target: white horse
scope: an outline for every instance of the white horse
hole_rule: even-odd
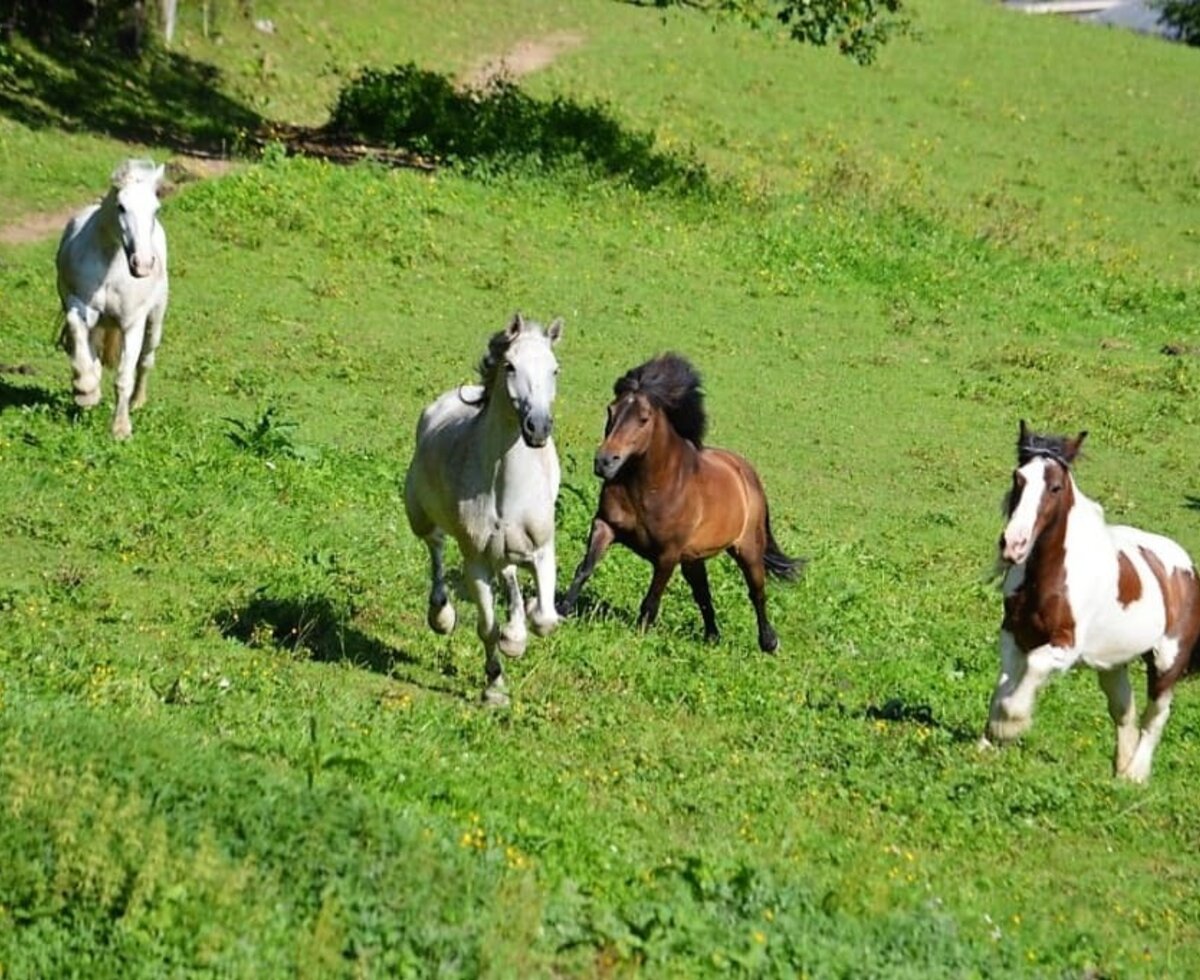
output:
[[[561,471],[552,438],[552,406],[556,391],[557,362],[552,349],[562,335],[563,321],[556,318],[547,329],[516,314],[506,329],[493,335],[479,367],[481,385],[462,386],[441,396],[423,411],[417,427],[415,453],[406,478],[406,511],[412,531],[425,541],[430,553],[432,581],[427,621],[435,632],[446,634],[454,628],[456,617],[446,590],[443,560],[444,537],[448,533],[458,542],[472,596],[478,608],[477,632],[486,649],[484,702],[501,707],[509,702],[498,650],[513,658],[524,654],[527,638],[526,614],[517,577],[518,565],[533,569],[537,595],[527,611],[535,633],[545,636],[559,623],[553,597],[556,573],[554,512]],[[500,629],[494,610],[493,584],[498,576],[508,595],[509,621]]]
[[[147,376],[155,361],[168,300],[167,249],[165,233],[157,217],[159,204],[156,191],[165,169],[143,160],[126,160],[113,172],[109,191],[100,202],[79,212],[66,225],[57,253],[57,285],[65,319],[58,341],[71,359],[76,404],[89,409],[99,403],[102,366],[116,368],[116,405],[111,427],[112,435],[121,440],[131,436],[130,409],[141,407],[146,399]]]
[[[1115,775],[1141,784],[1149,779],[1154,752],[1169,716],[1174,687],[1200,653],[1200,581],[1189,555],[1173,540],[1132,527],[1108,525],[1101,507],[1076,487],[1071,468],[1086,433],[1070,439],[1031,433],[1021,421],[1017,464],[1006,506],[1008,518],[999,546],[1004,566],[1004,617],[1000,635],[1001,666],[982,746],[1015,738],[1030,726],[1035,695],[1051,675],[1079,664],[1095,668],[1116,730]],[[1140,657],[1146,661],[1148,703],[1139,725],[1126,665]]]

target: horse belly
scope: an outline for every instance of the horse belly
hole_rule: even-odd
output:
[[[1122,665],[1150,650],[1161,641],[1166,629],[1165,612],[1161,597],[1157,591],[1152,591],[1144,597],[1124,607],[1117,605],[1096,616],[1088,625],[1086,634],[1082,639],[1081,660],[1090,667],[1104,671]]]

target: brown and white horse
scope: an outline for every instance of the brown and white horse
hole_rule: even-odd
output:
[[[1029,431],[1022,419],[1017,447],[1018,463],[1007,500],[1007,522],[998,545],[1003,566],[1004,617],[1000,633],[1001,666],[982,745],[1014,739],[1029,727],[1036,693],[1052,674],[1082,664],[1096,669],[1116,728],[1115,775],[1140,783],[1149,779],[1153,756],[1169,714],[1174,685],[1190,667],[1200,638],[1200,584],[1191,558],[1176,541],[1131,527],[1106,524],[1102,507],[1085,496],[1076,485],[1070,469],[1087,432],[1073,438],[1042,436]],[[1148,703],[1139,725],[1126,665],[1141,656],[1147,664]]]

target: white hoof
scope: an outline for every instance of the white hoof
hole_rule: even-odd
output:
[[[988,739],[986,734],[980,737],[976,744],[977,751],[984,753],[996,751],[996,747],[994,743]]]
[[[527,614],[535,634],[540,637],[544,637],[550,634],[559,624],[560,618],[552,606],[548,615],[542,611],[541,606],[537,604],[536,600],[530,599],[527,605]]]
[[[1020,717],[1010,716],[1002,709],[989,717],[984,737],[993,740],[1001,742],[1008,742],[1016,739],[1032,726],[1032,716]]]
[[[84,391],[76,390],[74,396],[75,403],[80,407],[85,408],[91,408],[96,406],[101,401],[101,392],[98,386],[91,390]]]
[[[498,640],[498,646],[501,652],[510,658],[518,658],[524,655],[527,644],[527,633],[524,626],[515,627],[510,623],[501,630]]]
[[[449,601],[438,607],[430,606],[428,610],[427,621],[430,628],[436,633],[443,635],[448,635],[453,631],[456,625],[456,613],[454,607]]]
[[[132,433],[132,427],[129,419],[126,417],[114,419],[111,428],[112,435],[115,439],[123,441],[129,439]]]
[[[491,708],[506,708],[510,706],[510,700],[503,678],[500,678],[485,688],[481,697],[481,702],[483,706]]]

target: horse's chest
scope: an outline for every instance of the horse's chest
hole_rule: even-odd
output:
[[[1035,580],[1026,580],[1005,595],[1003,628],[1013,636],[1020,649],[1027,652],[1048,644],[1068,648],[1074,646],[1076,623],[1065,589],[1065,582]]]

